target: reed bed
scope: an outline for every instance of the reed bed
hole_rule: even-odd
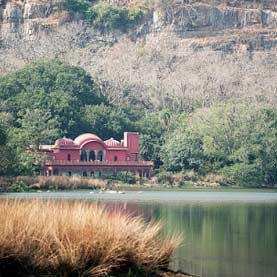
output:
[[[41,176],[31,176],[33,177],[25,176],[20,176],[16,177],[0,177],[0,190],[4,191],[8,191],[15,184],[24,184],[25,187],[30,190],[57,190],[80,189],[94,189],[105,188],[108,184],[108,180],[88,178],[84,178],[76,176],[69,177],[67,176],[53,176],[49,177]]]
[[[62,189],[66,190],[67,189],[91,189],[102,188],[106,186],[107,185],[107,181],[102,179],[84,178],[77,176],[67,177],[69,176],[53,176],[49,177],[40,176],[36,177],[36,183],[30,184],[30,188],[43,189],[47,189],[52,188],[56,190]],[[19,180],[25,181],[28,177],[17,177],[18,181]]]
[[[27,200],[0,200],[0,276],[14,276],[18,273],[21,277],[25,274],[64,276],[104,276],[132,271],[144,273],[153,273],[167,269],[171,255],[180,242],[178,236],[174,235],[161,238],[161,224],[157,222],[145,223],[141,217],[133,217],[120,211],[111,211],[100,205],[86,202]]]

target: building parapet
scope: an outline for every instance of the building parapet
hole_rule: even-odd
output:
[[[56,165],[65,166],[91,166],[95,165],[95,166],[99,165],[104,166],[142,166],[153,167],[153,165],[154,165],[152,161],[96,161],[77,161],[57,160],[46,160],[44,163],[45,165],[50,166],[58,166]]]

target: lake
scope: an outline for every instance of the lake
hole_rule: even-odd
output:
[[[36,198],[75,199],[105,202],[110,209],[118,208],[128,213],[136,215],[143,215],[146,220],[157,219],[163,221],[165,234],[172,232],[181,232],[183,237],[183,243],[177,250],[172,260],[171,268],[175,270],[181,270],[198,276],[219,277],[233,276],[270,277],[277,276],[277,193],[257,192],[211,192],[157,191],[129,192],[125,194],[91,193],[87,191],[78,191],[74,192],[24,193],[1,194],[0,198]]]

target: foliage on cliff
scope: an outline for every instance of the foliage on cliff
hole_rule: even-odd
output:
[[[91,24],[95,27],[102,30],[114,30],[118,29],[124,31],[138,23],[143,19],[144,14],[144,10],[141,6],[131,7],[127,7],[114,5],[101,1],[95,4],[94,1],[82,0],[65,0],[65,7],[69,10],[73,12],[77,12],[81,13],[86,21]]]

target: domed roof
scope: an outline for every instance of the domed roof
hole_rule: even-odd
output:
[[[109,139],[103,142],[108,146],[111,147],[121,147],[122,145],[120,142],[112,138]]]
[[[76,145],[73,140],[65,137],[62,138],[57,140],[56,141],[54,146],[76,146]]]
[[[81,145],[85,142],[92,140],[95,140],[103,143],[102,139],[97,136],[97,135],[90,133],[84,133],[86,134],[79,135],[79,136],[75,138],[74,143],[80,145]]]

